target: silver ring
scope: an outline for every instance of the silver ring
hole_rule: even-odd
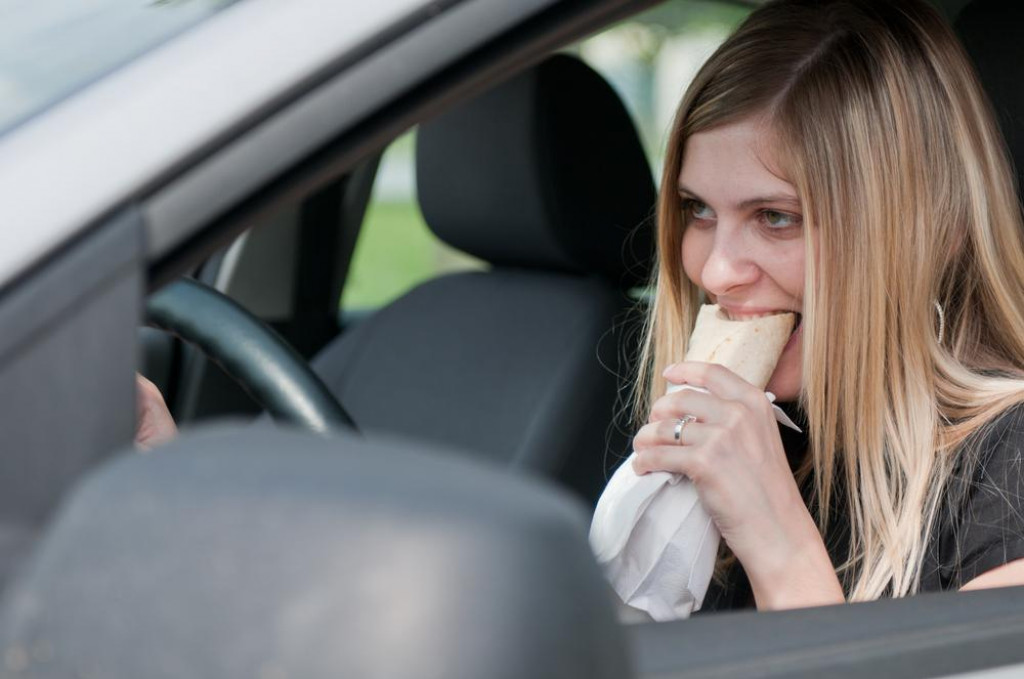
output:
[[[681,440],[683,429],[687,424],[696,420],[695,416],[689,415],[684,416],[686,417],[677,419],[673,434],[673,438],[676,443],[682,445],[682,440]]]

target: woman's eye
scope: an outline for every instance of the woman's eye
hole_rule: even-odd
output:
[[[772,229],[784,229],[790,227],[800,225],[801,219],[799,216],[783,212],[772,210],[765,210],[761,213],[763,221]]]
[[[688,200],[684,202],[684,213],[686,217],[699,220],[712,220],[716,217],[712,209],[705,204],[699,201],[693,200]]]

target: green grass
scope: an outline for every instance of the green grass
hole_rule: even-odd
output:
[[[363,309],[379,307],[396,298],[417,284],[446,272],[483,266],[479,261],[456,251],[439,241],[425,224],[417,206],[410,202],[383,202],[373,201],[369,208],[354,252],[352,264],[342,297],[341,303],[342,309]]]

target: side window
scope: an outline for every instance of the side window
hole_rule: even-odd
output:
[[[426,225],[415,196],[415,130],[395,140],[383,155],[374,186],[372,198],[358,238],[349,273],[342,295],[341,307],[345,314],[371,310],[387,304],[420,283],[445,273],[485,268],[485,263],[445,244]]]
[[[608,80],[624,102],[634,121],[656,176],[660,175],[665,146],[675,110],[687,87],[701,65],[750,12],[751,8],[719,1],[697,0],[678,0],[662,4],[612,27],[578,44],[572,51]]]
[[[656,177],[659,173],[668,131],[678,100],[701,64],[751,10],[731,3],[705,0],[680,0],[659,6],[573,46],[570,50],[603,75],[619,93],[636,124]],[[486,263],[451,248],[436,237],[423,220],[415,194],[415,131],[398,138],[385,152],[378,171],[369,207],[360,232],[340,304],[344,315],[350,318],[383,306],[424,281],[449,272],[486,268]]]

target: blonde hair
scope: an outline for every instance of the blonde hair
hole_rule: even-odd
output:
[[[1009,162],[989,105],[965,53],[944,21],[922,0],[807,0],[772,2],[756,10],[702,67],[680,104],[668,144],[658,207],[659,263],[640,367],[636,414],[645,420],[652,402],[666,391],[660,368],[683,357],[700,292],[683,274],[680,256],[684,224],[676,188],[688,136],[747,118],[764,120],[783,171],[801,198],[807,245],[804,303],[802,405],[808,418],[809,454],[801,475],[813,476],[813,510],[824,535],[835,499],[845,502],[850,524],[849,560],[836,568],[852,601],[913,594],[919,586],[921,561],[958,456],[966,455],[992,419],[1024,398],[1024,266],[1019,205]],[[945,337],[940,345],[935,300],[945,311]]]

